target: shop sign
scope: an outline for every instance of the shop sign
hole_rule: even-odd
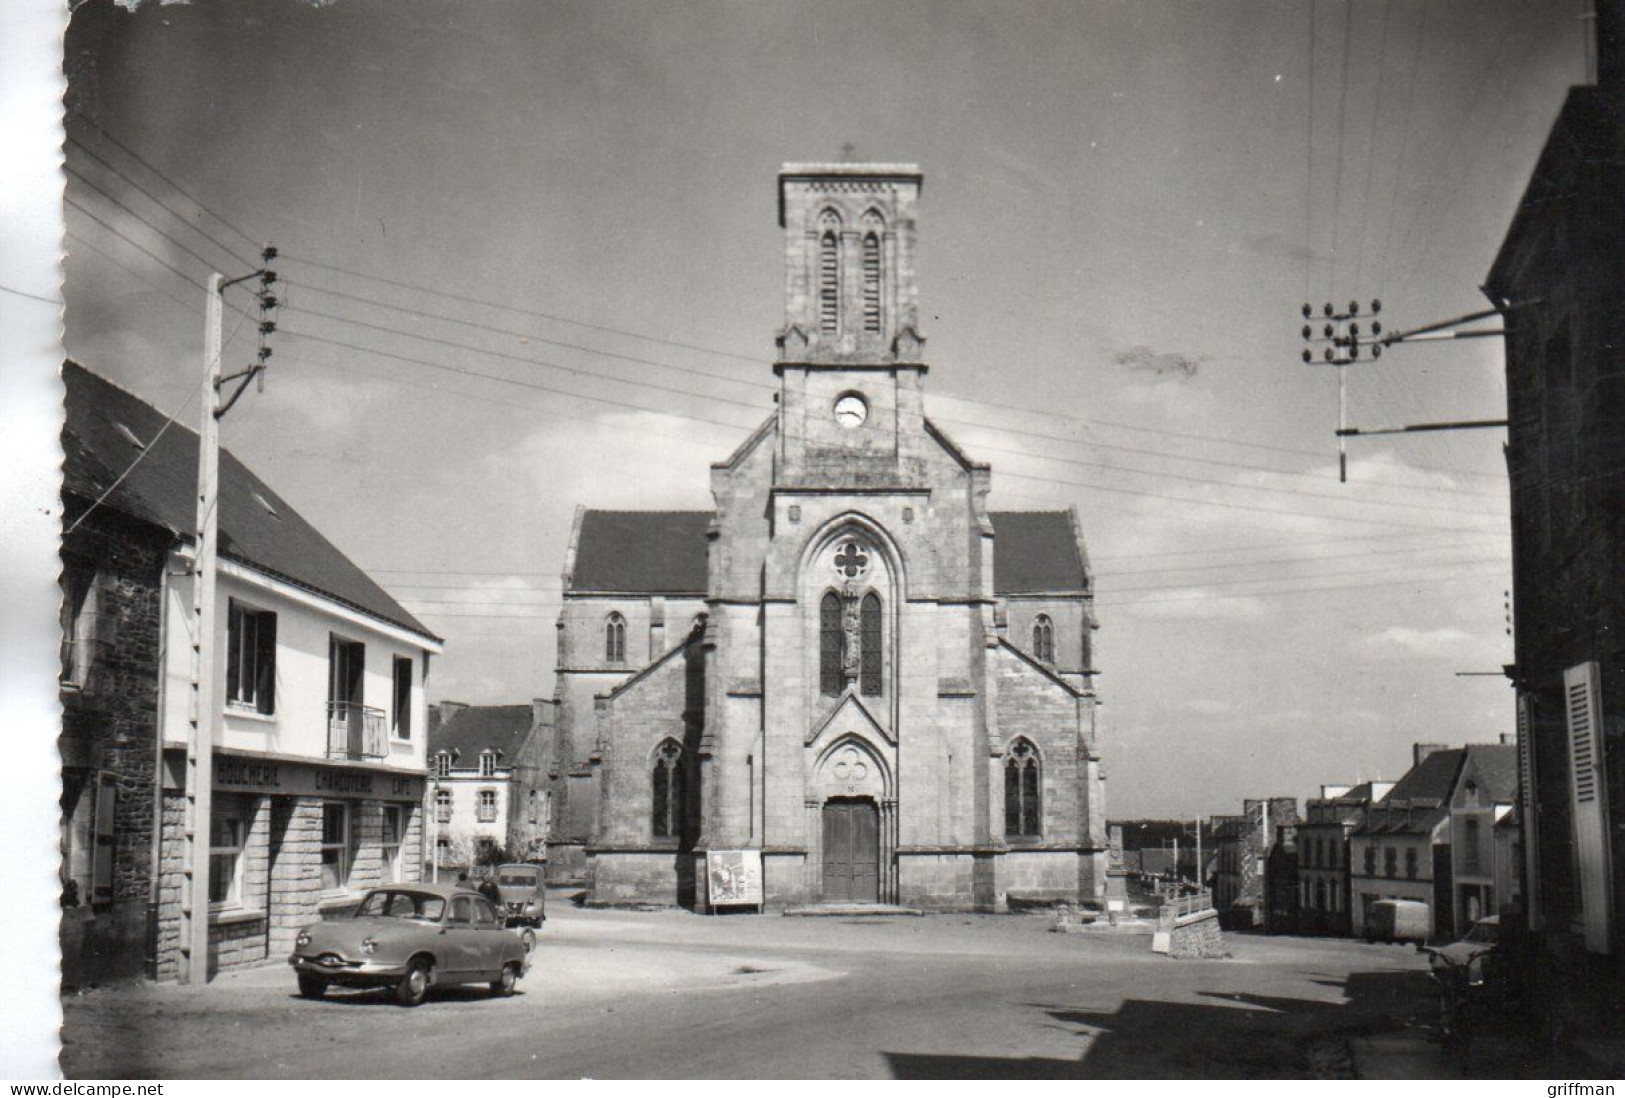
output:
[[[761,907],[764,901],[761,851],[756,849],[712,850],[707,852],[708,901],[711,907],[742,905]]]
[[[422,776],[379,772],[362,769],[299,763],[273,759],[217,753],[214,762],[214,788],[218,791],[297,796],[349,797],[401,801],[419,801],[423,796],[424,780]]]

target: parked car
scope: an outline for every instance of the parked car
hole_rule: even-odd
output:
[[[1501,941],[1499,916],[1492,916],[1476,922],[1461,939],[1429,952],[1449,964],[1466,967],[1478,981],[1482,980],[1482,969],[1488,955],[1496,949]]]
[[[1373,902],[1365,926],[1364,935],[1367,941],[1399,942],[1406,941],[1425,942],[1430,934],[1431,922],[1429,905],[1425,901],[1394,899],[1386,899]]]
[[[526,926],[539,929],[545,921],[545,873],[543,867],[528,863],[511,863],[498,866],[494,874],[509,926]]]
[[[289,962],[297,974],[299,994],[307,998],[320,998],[330,986],[392,989],[399,1004],[418,1006],[433,986],[487,983],[494,995],[509,995],[528,968],[528,953],[518,936],[509,931],[489,901],[463,887],[426,884],[399,884],[370,890],[352,917],[310,924],[299,932]]]

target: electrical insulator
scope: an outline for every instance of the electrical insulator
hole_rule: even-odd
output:
[[[1359,344],[1356,342],[1351,342],[1349,354],[1351,359],[1358,359],[1359,355]]]
[[[260,305],[261,309],[267,311],[276,309],[280,303],[274,294],[267,293],[260,296]]]
[[[1373,344],[1371,349],[1373,358],[1380,358],[1382,354],[1383,350],[1382,344],[1379,343]]]
[[[1371,325],[1371,331],[1373,335],[1380,335],[1383,329],[1380,322],[1373,321]]]
[[[1334,307],[1329,302],[1324,305],[1323,311],[1325,316],[1330,317],[1334,316],[1335,312]]]
[[[1327,347],[1324,352],[1324,357],[1325,361],[1329,362],[1333,361],[1334,356],[1334,352],[1331,347]]]
[[[1357,339],[1360,331],[1358,323],[1352,323],[1349,327],[1349,334]]]
[[[274,321],[267,320],[260,322],[259,329],[261,335],[270,335],[276,331],[276,324]]]
[[[260,276],[263,286],[268,287],[275,283],[278,279],[277,272],[270,270],[265,270]]]
[[[1382,308],[1380,299],[1373,299],[1371,306],[1371,310],[1373,314],[1380,313]]]
[[[258,351],[258,357],[262,363],[269,359],[274,354],[274,350],[269,347],[261,347]]]
[[[1323,327],[1323,333],[1325,338],[1330,339],[1334,336],[1334,329],[1332,325],[1328,324]]]
[[[1302,338],[1308,340],[1312,338],[1312,330],[1310,326],[1306,324],[1301,329]]]
[[[1359,306],[1357,301],[1351,301],[1349,305],[1349,313],[1351,316],[1359,314]]]
[[[263,261],[268,263],[278,257],[278,249],[273,245],[267,245],[262,251],[261,256]]]
[[[1307,364],[1312,362],[1313,358],[1312,352],[1307,348],[1302,351],[1302,361]]]
[[[1307,303],[1304,303],[1302,307],[1302,314],[1306,319],[1310,317],[1313,311],[1311,306]]]

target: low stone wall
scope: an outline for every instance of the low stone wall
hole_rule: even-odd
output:
[[[1222,957],[1227,955],[1223,941],[1218,912],[1212,909],[1178,919],[1168,933],[1167,955],[1177,959]]]
[[[693,903],[693,854],[675,851],[589,852],[586,861],[589,895],[588,903],[596,906],[637,905],[675,905]]]
[[[996,904],[1000,907],[1062,901],[1075,903],[1084,898],[1080,895],[1079,856],[1073,851],[1033,851],[1013,850],[999,856],[996,861]]]
[[[970,910],[974,907],[975,869],[973,856],[966,854],[933,853],[927,854],[901,853],[898,858],[898,899],[900,903],[925,909],[946,910]]]

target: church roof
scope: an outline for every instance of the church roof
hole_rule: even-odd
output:
[[[177,421],[164,428],[168,417],[134,395],[71,360],[64,363],[65,402],[63,492],[92,502],[100,497],[126,469],[129,473],[112,489],[103,505],[152,524],[191,541],[196,523],[195,498],[199,442],[196,432]],[[432,640],[438,639],[242,462],[223,447],[220,454],[219,554]]]
[[[625,511],[585,510],[576,537],[568,590],[578,593],[614,593],[702,597],[707,589],[707,531],[714,516],[708,511]],[[994,564],[995,594],[1088,591],[1087,571],[1068,511],[1046,512],[995,512],[990,515],[997,535]]]

